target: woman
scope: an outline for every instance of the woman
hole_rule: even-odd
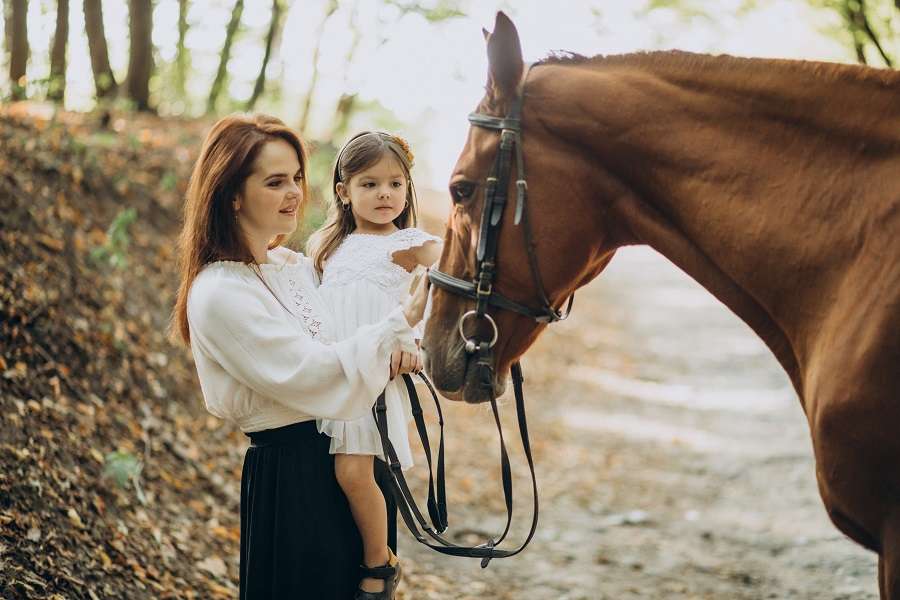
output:
[[[319,600],[349,600],[358,586],[362,545],[346,500],[335,479],[329,437],[316,431],[315,418],[355,419],[367,413],[391,376],[421,369],[411,328],[423,318],[428,278],[422,278],[408,302],[381,321],[359,329],[353,337],[332,344],[327,308],[317,296],[314,267],[307,258],[278,244],[296,228],[307,192],[305,147],[295,134],[274,117],[236,115],[219,120],[209,133],[191,176],[180,243],[181,279],[173,319],[173,331],[191,347],[207,409],[216,416],[235,421],[252,441],[244,460],[241,491],[240,598],[313,598]],[[396,509],[387,493],[391,548],[396,551]],[[394,575],[391,564],[380,570],[385,579]]]

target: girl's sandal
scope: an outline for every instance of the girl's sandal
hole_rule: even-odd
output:
[[[368,578],[383,579],[385,584],[382,592],[370,592],[359,589],[356,593],[354,600],[394,600],[394,595],[402,575],[402,569],[398,558],[389,550],[390,556],[388,562],[384,565],[377,567],[371,568],[361,565],[361,574],[362,578]]]

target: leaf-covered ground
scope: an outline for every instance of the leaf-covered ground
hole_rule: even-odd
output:
[[[176,278],[173,245],[180,217],[180,200],[206,124],[100,114],[51,114],[39,106],[15,105],[0,113],[0,598],[105,598],[234,597],[238,533],[237,498],[242,435],[204,413],[188,352],[167,342],[166,331]],[[128,229],[127,249],[107,237],[109,226],[130,207],[137,215]],[[114,267],[116,257],[128,262]],[[126,470],[115,477],[116,466]]]

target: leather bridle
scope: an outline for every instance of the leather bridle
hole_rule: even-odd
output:
[[[464,314],[458,324],[469,354],[482,354],[496,344],[497,328],[495,321],[486,311],[491,306],[523,315],[541,323],[550,323],[566,319],[571,311],[574,294],[568,299],[565,313],[555,309],[550,302],[541,277],[526,205],[528,189],[524,166],[522,138],[521,112],[524,101],[524,81],[505,118],[479,113],[471,113],[468,118],[473,126],[500,131],[500,144],[491,172],[484,182],[484,203],[480,222],[479,239],[476,253],[475,278],[471,281],[458,278],[436,269],[429,269],[429,278],[432,284],[446,291],[476,301],[475,309]],[[516,161],[516,205],[514,225],[522,224],[526,251],[532,278],[542,307],[536,309],[510,299],[494,290],[498,241],[510,185],[513,153]],[[495,333],[491,342],[466,339],[463,329],[466,319],[471,315],[487,320]]]
[[[411,379],[405,379],[418,429],[428,458],[429,474],[429,494],[428,509],[432,524],[427,523],[412,497],[389,439],[383,394],[378,400],[373,410],[381,437],[385,458],[389,465],[398,508],[407,526],[418,541],[439,552],[451,555],[481,558],[482,568],[493,558],[512,556],[522,551],[532,539],[537,526],[539,508],[536,479],[525,415],[522,368],[518,361],[510,366],[515,395],[518,423],[523,446],[530,470],[533,493],[533,519],[528,536],[520,546],[509,551],[495,548],[509,533],[512,517],[512,485],[511,470],[494,390],[493,349],[499,334],[496,323],[487,310],[491,307],[521,314],[542,323],[550,323],[566,319],[571,312],[574,294],[569,297],[565,312],[555,309],[548,298],[541,278],[526,206],[528,188],[524,168],[521,115],[524,98],[524,85],[528,74],[527,70],[520,89],[505,118],[474,112],[467,117],[473,126],[500,131],[500,145],[490,175],[486,178],[475,269],[476,275],[473,281],[464,280],[432,268],[427,273],[432,284],[445,291],[475,301],[475,309],[463,314],[457,325],[464,342],[468,363],[475,357],[481,384],[489,389],[491,407],[500,438],[501,471],[508,521],[502,534],[478,546],[458,546],[440,535],[448,525],[443,472],[443,420],[437,404],[441,433],[438,458],[437,493],[431,475],[431,455],[420,407]],[[516,161],[516,206],[514,224],[523,226],[524,240],[532,277],[542,307],[536,309],[508,298],[494,289],[498,241],[512,175],[513,153]],[[464,326],[470,316],[486,320],[492,329],[491,340],[467,338]],[[437,396],[428,380],[423,378],[436,402]],[[432,538],[436,543],[429,542],[422,533]]]

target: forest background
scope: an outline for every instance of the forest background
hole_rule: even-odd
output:
[[[421,194],[423,226],[439,234],[449,205],[444,186],[467,131],[465,116],[482,96],[486,64],[481,27],[491,27],[495,10],[506,10],[519,28],[526,60],[536,60],[556,50],[592,55],[672,48],[701,52],[853,62],[894,69],[900,59],[900,0],[638,0],[623,2],[332,0],[2,0],[0,99],[0,598],[129,598],[234,597],[237,579],[237,497],[244,440],[239,431],[205,414],[188,352],[165,337],[174,289],[174,245],[187,180],[204,134],[217,117],[236,111],[268,111],[299,130],[313,147],[310,178],[315,192],[295,244],[321,222],[335,150],[356,130],[375,128],[396,132],[409,139],[418,160],[414,174]],[[410,578],[408,597],[421,598],[454,585],[435,574]]]

